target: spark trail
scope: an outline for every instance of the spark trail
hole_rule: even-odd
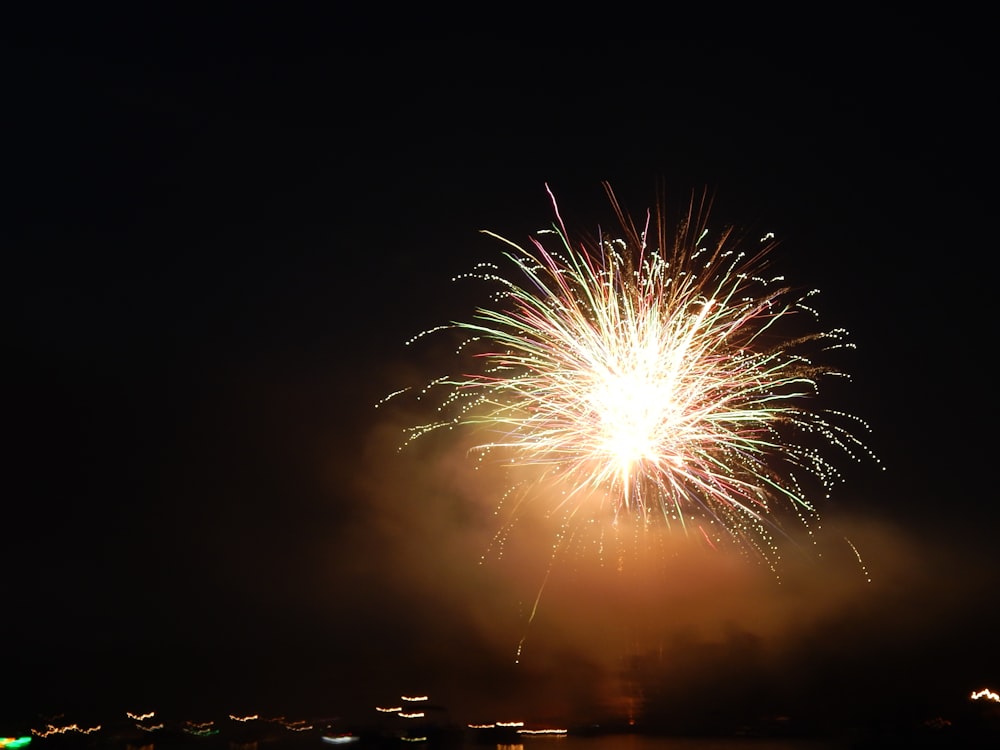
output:
[[[582,239],[571,238],[550,190],[555,222],[525,247],[486,230],[503,245],[504,266],[485,262],[458,279],[477,278],[496,287],[490,305],[481,306],[470,319],[425,331],[407,343],[442,330],[459,331],[464,341],[457,351],[465,374],[436,377],[420,391],[420,398],[437,397],[438,419],[409,428],[406,444],[435,431],[463,426],[475,431],[474,453],[537,468],[549,512],[562,519],[561,543],[574,538],[577,523],[601,518],[696,532],[712,546],[734,543],[774,563],[778,556],[774,539],[788,513],[807,525],[816,519],[813,492],[826,496],[841,477],[839,461],[875,458],[854,432],[868,426],[846,412],[815,409],[821,378],[848,376],[824,362],[832,350],[854,347],[844,329],[817,330],[818,316],[810,303],[818,291],[796,292],[778,276],[767,276],[768,254],[775,245],[770,235],[747,250],[729,229],[713,237],[706,226],[711,202],[703,195],[672,228],[662,205],[648,213],[641,231],[623,210],[609,186],[604,185],[621,231]]]

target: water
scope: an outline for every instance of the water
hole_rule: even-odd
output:
[[[834,739],[792,738],[687,738],[623,735],[606,735],[595,737],[530,738],[523,742],[486,744],[477,741],[461,740],[444,744],[432,743],[413,743],[398,741],[358,742],[341,746],[346,750],[665,750],[892,750],[897,747],[930,750],[934,748],[974,749],[999,747],[997,735],[984,736],[931,736],[927,735],[895,736],[846,736]],[[72,744],[73,750],[210,750],[330,750],[333,746],[321,743],[284,742],[208,743],[196,740],[136,744],[132,743],[112,744],[94,743]],[[32,742],[28,750],[50,750],[48,742]],[[53,743],[64,750],[68,750],[68,745]]]
[[[280,744],[263,743],[240,747],[229,746],[228,750],[327,750],[340,746],[342,750],[453,750],[891,750],[897,748],[989,748],[993,750],[1000,745],[982,744],[978,738],[934,736],[921,734],[901,736],[894,734],[887,735],[850,733],[837,738],[744,737],[698,738],[668,737],[616,734],[595,736],[530,737],[521,742],[488,743],[467,739],[445,742],[410,743],[399,741],[361,742],[342,746],[293,744],[283,748]],[[181,750],[176,748],[123,748],[123,750]]]
[[[583,737],[543,738],[527,740],[523,745],[506,746],[498,745],[494,750],[832,750],[849,746],[843,741],[781,738],[675,738],[634,735],[606,735],[597,737]]]
[[[22,750],[868,750],[897,748],[1000,748],[1000,721],[987,721],[966,727],[920,724],[904,729],[900,726],[844,731],[833,737],[675,737],[628,733],[590,734],[581,732],[549,735],[523,734],[504,729],[502,734],[446,726],[427,727],[428,735],[417,733],[406,735],[374,730],[353,733],[333,723],[324,729],[314,725],[302,732],[231,733],[214,730],[204,736],[171,730],[144,735],[116,732],[107,727],[92,734],[59,734],[47,738],[35,736]]]
[[[839,738],[768,738],[746,737],[720,738],[683,738],[634,735],[607,735],[596,737],[531,738],[522,744],[489,746],[483,750],[893,750],[901,748],[930,750],[934,748],[995,750],[1000,747],[1000,736],[992,731],[951,733],[928,730],[911,732],[845,732]]]
[[[597,737],[532,737],[521,742],[505,743],[486,743],[466,739],[447,743],[387,741],[371,742],[366,741],[338,746],[317,743],[304,745],[300,742],[284,744],[279,742],[231,744],[227,750],[330,750],[334,748],[352,750],[841,750],[854,747],[854,743],[844,740],[789,738],[680,738],[625,735],[604,735]],[[198,750],[198,742],[182,746],[172,745],[168,748],[146,746],[125,748],[120,750]]]

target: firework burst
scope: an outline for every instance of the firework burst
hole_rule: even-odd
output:
[[[440,330],[457,330],[464,340],[457,353],[467,369],[463,375],[438,377],[420,391],[421,398],[438,396],[436,420],[409,428],[407,443],[431,432],[463,425],[474,429],[476,454],[493,454],[512,465],[531,465],[556,492],[546,492],[550,511],[567,523],[604,516],[616,523],[631,518],[640,527],[695,529],[712,545],[733,540],[773,558],[775,533],[787,512],[808,524],[814,517],[813,491],[826,495],[841,478],[836,459],[874,457],[854,433],[865,424],[845,413],[813,409],[821,378],[847,375],[819,361],[832,350],[853,347],[844,329],[815,331],[818,319],[809,299],[817,292],[797,293],[778,277],[766,275],[770,235],[748,252],[729,230],[712,239],[707,231],[709,200],[692,201],[686,216],[671,229],[663,209],[648,214],[640,230],[605,186],[621,230],[615,235],[573,241],[552,198],[555,221],[547,233],[552,249],[535,237],[527,248],[486,231],[504,244],[504,266],[484,262],[460,278],[477,278],[496,286],[490,305],[479,308],[471,319],[423,332],[408,343]]]

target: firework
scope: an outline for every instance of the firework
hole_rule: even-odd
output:
[[[672,229],[661,204],[639,229],[605,185],[620,231],[577,241],[569,235],[550,191],[556,221],[525,247],[486,231],[503,244],[503,264],[483,263],[459,279],[478,278],[494,286],[490,304],[478,308],[471,320],[440,326],[413,338],[444,330],[458,331],[464,340],[457,353],[465,374],[435,378],[421,390],[421,397],[438,396],[437,420],[411,427],[405,443],[445,428],[474,428],[476,454],[494,454],[505,462],[538,467],[541,480],[560,490],[545,493],[551,508],[567,522],[600,517],[698,531],[707,542],[737,541],[768,554],[782,515],[789,513],[808,523],[814,516],[813,491],[825,495],[840,480],[839,459],[875,458],[854,433],[865,424],[847,413],[814,409],[821,377],[847,377],[841,370],[822,363],[832,350],[854,347],[844,329],[817,330],[818,317],[810,302],[817,290],[798,294],[779,277],[766,275],[771,235],[747,251],[731,229],[710,237],[707,222],[710,201],[702,195]]]

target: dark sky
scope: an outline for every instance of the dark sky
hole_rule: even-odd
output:
[[[864,710],[875,701],[927,706],[1000,682],[992,429],[995,253],[995,88],[979,19],[890,14],[826,19],[752,16],[574,18],[396,15],[387,9],[369,14],[86,15],[84,11],[23,20],[4,30],[4,217],[8,445],[2,547],[3,667],[17,694],[0,708],[12,718],[72,710],[274,711],[337,714],[413,691],[430,693],[465,721],[515,714],[573,720],[621,711],[625,665],[639,665],[651,712],[703,711],[755,697],[770,710]],[[425,371],[427,356],[402,345],[414,332],[469,313],[476,300],[449,280],[498,248],[477,231],[486,227],[520,242],[552,220],[545,185],[551,186],[569,223],[586,232],[610,220],[602,180],[638,215],[651,205],[659,184],[680,201],[706,186],[714,192],[717,221],[776,232],[782,242],[773,260],[797,284],[820,287],[823,321],[850,329],[857,344],[843,406],[872,423],[871,444],[887,467],[855,466],[824,510],[832,551],[820,561],[793,562],[781,587],[755,564],[695,552],[658,570],[611,574],[585,560],[554,572],[530,629],[524,625],[546,570],[545,539],[529,528],[510,557],[479,564],[492,536],[498,484],[475,475],[456,445],[438,442],[398,455],[399,424],[373,404]],[[859,547],[871,585],[839,540]]]

